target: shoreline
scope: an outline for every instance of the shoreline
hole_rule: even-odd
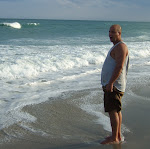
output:
[[[23,108],[22,110],[27,112],[31,114],[32,116],[36,116],[37,118],[36,122],[34,123],[29,123],[29,127],[32,128],[36,128],[36,131],[40,131],[35,133],[33,129],[33,133],[26,130],[26,132],[17,126],[17,125],[13,127],[18,130],[24,134],[23,138],[19,138],[13,139],[10,143],[2,144],[0,146],[4,149],[17,149],[21,148],[24,149],[27,147],[31,149],[54,148],[77,148],[91,146],[91,144],[93,144],[97,146],[101,141],[103,138],[99,133],[97,130],[101,129],[101,133],[105,133],[106,132],[102,129],[104,128],[98,124],[93,125],[93,121],[96,120],[96,116],[91,115],[87,113],[75,105],[71,104],[72,103],[68,100],[59,101],[49,101],[51,100],[35,105],[30,105]]]
[[[14,128],[25,135],[20,138],[14,138],[8,143],[4,143],[0,145],[3,149],[18,149],[22,148],[23,149],[27,148],[34,149],[54,149],[58,148],[65,149],[80,149],[84,148],[89,149],[99,149],[97,148],[105,149],[109,148],[124,149],[142,149],[140,148],[148,149],[150,144],[149,142],[150,136],[150,129],[149,131],[150,120],[148,120],[149,112],[149,105],[150,101],[145,101],[133,99],[129,101],[128,105],[124,106],[122,111],[123,117],[123,124],[127,126],[131,132],[123,134],[125,138],[125,142],[120,145],[101,145],[100,143],[106,136],[110,134],[110,132],[105,131],[101,125],[94,122],[97,118],[97,117],[89,114],[84,111],[75,105],[72,104],[70,100],[66,99],[67,100],[48,101],[35,105],[30,105],[23,108],[22,110],[27,112],[36,117],[37,119],[35,123],[28,123],[29,128],[37,128],[36,134],[33,129],[31,133],[27,128],[26,132],[23,130],[26,128],[21,128],[17,125],[16,125],[10,129]],[[130,98],[130,96],[127,97]]]

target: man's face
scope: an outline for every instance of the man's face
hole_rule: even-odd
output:
[[[112,26],[111,28],[110,26],[109,35],[110,41],[114,43],[114,42],[118,41],[120,33],[119,35],[119,33],[116,28]]]

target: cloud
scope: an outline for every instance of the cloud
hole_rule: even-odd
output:
[[[149,16],[150,12],[149,7],[148,7],[150,4],[149,0],[117,0],[0,0],[0,17],[30,18],[34,18],[55,19],[75,19],[102,20],[121,20],[119,21],[126,20],[150,20]]]
[[[23,0],[0,0],[0,1],[9,2],[13,2],[11,3],[18,1],[25,1]]]

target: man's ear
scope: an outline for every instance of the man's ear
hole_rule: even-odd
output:
[[[121,32],[118,32],[119,35],[121,35]]]

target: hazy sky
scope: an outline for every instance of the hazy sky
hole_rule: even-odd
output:
[[[93,20],[106,20],[127,21],[150,21],[150,0],[0,0],[0,18],[27,18],[48,19],[62,19]]]

